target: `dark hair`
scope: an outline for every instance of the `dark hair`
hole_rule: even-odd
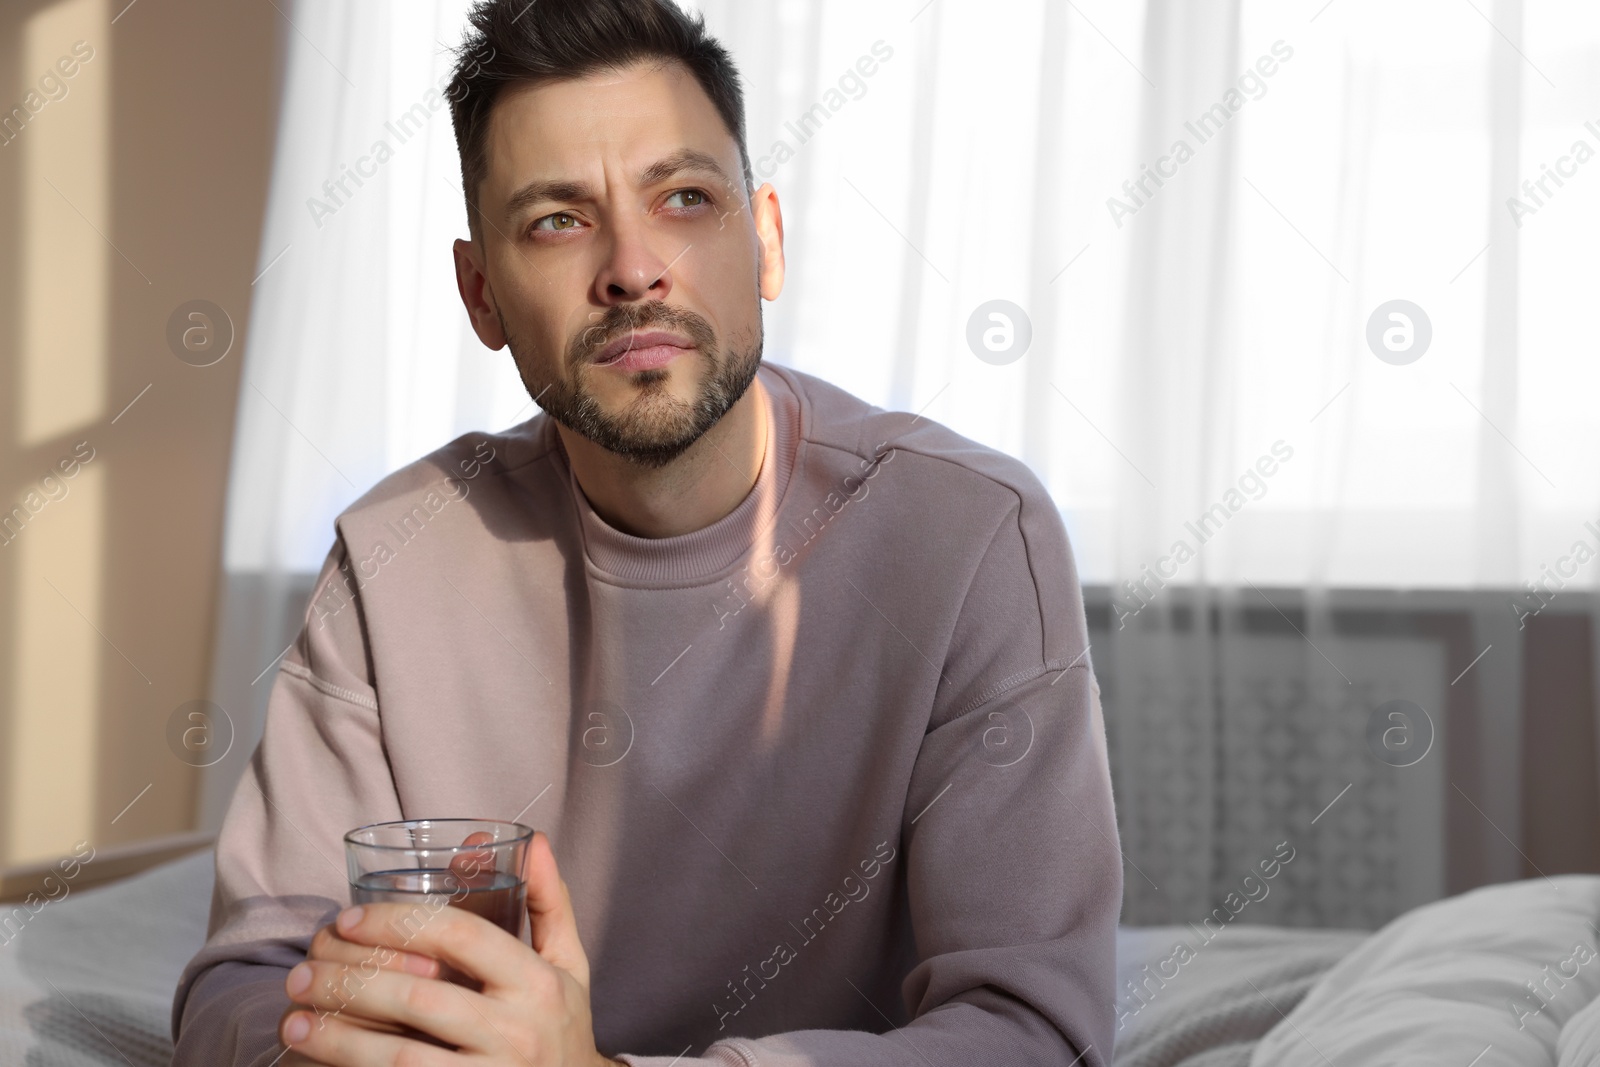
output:
[[[755,188],[746,145],[743,97],[738,72],[727,50],[705,31],[703,17],[687,15],[670,0],[480,0],[468,14],[469,28],[457,53],[457,61],[447,93],[460,157],[469,224],[477,236],[476,200],[479,187],[487,173],[487,128],[492,109],[503,88],[525,82],[576,78],[652,58],[682,63],[705,91],[737,145],[747,192]]]

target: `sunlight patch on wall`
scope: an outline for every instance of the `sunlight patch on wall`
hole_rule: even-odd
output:
[[[16,607],[19,616],[10,699],[12,716],[7,774],[10,794],[0,806],[6,814],[9,852],[0,865],[6,867],[68,854],[76,841],[96,839],[95,823],[97,736],[101,663],[113,663],[133,673],[100,635],[103,593],[102,534],[108,480],[104,457],[79,469],[66,495],[40,512],[8,547],[18,558]]]
[[[110,20],[102,0],[64,0],[27,20],[22,51],[20,117],[13,109],[4,150],[22,152],[23,259],[20,333],[19,446],[30,447],[96,420],[105,415],[109,272],[121,258],[107,241],[114,240],[109,212]]]

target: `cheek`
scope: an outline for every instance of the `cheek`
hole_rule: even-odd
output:
[[[725,350],[732,346],[743,347],[753,343],[760,333],[760,299],[756,257],[753,249],[742,242],[729,241],[710,251],[676,280],[677,302],[702,309],[701,314],[710,321],[718,336],[719,345]]]
[[[561,297],[560,312],[552,305],[551,286],[542,286],[536,292],[516,291],[500,302],[499,309],[509,341],[514,343],[517,363],[540,378],[547,379],[556,374],[566,375],[569,346],[596,321],[586,316],[586,303],[581,294]]]

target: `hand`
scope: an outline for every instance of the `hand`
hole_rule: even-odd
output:
[[[344,910],[333,925],[317,932],[308,960],[291,971],[285,987],[294,1005],[280,1024],[280,1036],[293,1052],[330,1067],[366,1067],[404,1060],[422,1067],[465,1063],[527,1067],[597,1067],[616,1064],[595,1050],[590,1003],[590,969],[579,939],[568,887],[560,877],[546,834],[539,832],[529,846],[524,870],[532,948],[488,921],[463,909],[441,905],[371,904]],[[444,981],[444,964],[481,983],[481,992]]]
[[[327,982],[325,992],[349,1000],[379,968],[431,978],[440,977],[443,969],[437,960],[423,955],[386,948],[375,948],[342,939],[333,923],[319,929],[313,938],[308,958],[346,965],[344,975]],[[366,1018],[351,1011],[343,1016],[352,1024],[387,1033],[416,1033],[408,1028]],[[278,1067],[311,1067],[318,1062],[290,1050],[278,1063]],[[280,1019],[279,1031],[281,1035],[290,1014],[302,1010],[301,1005],[292,1003]]]

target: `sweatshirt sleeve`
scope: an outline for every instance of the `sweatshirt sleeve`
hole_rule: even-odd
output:
[[[369,676],[363,624],[341,541],[331,551],[311,597],[303,628],[278,670],[269,700],[263,736],[235,792],[223,822],[216,850],[216,878],[206,943],[182,973],[173,1004],[174,1067],[267,1067],[285,1050],[277,1038],[278,1021],[290,1004],[283,985],[288,970],[305,958],[313,933],[349,901],[341,836],[353,826],[400,818],[399,803],[380,735],[376,696]]]
[[[1020,1067],[1104,1067],[1113,1061],[1115,935],[1124,884],[1099,691],[1090,664],[1081,594],[1064,528],[1047,494],[1035,482],[1019,486],[1019,504],[1001,522],[971,580],[944,660],[940,692],[911,777],[902,825],[907,886],[919,960],[901,984],[909,1024],[880,1033],[816,1030],[718,1040],[695,1060],[608,1053],[633,1067],[926,1067],[930,1064],[1000,1063]]]

